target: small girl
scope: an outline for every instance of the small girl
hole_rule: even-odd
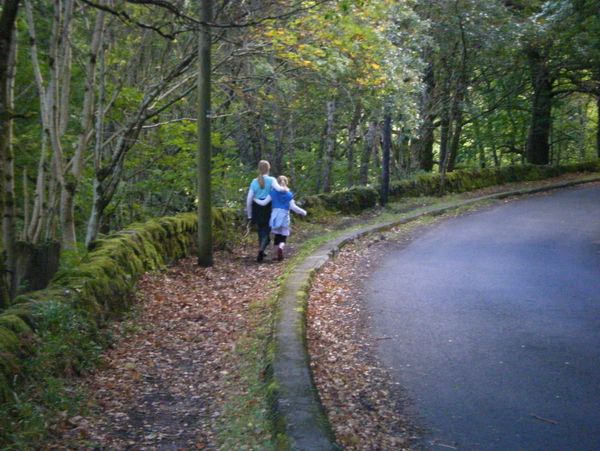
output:
[[[272,210],[269,224],[274,235],[274,244],[277,255],[279,261],[283,260],[284,253],[283,252],[287,238],[290,234],[290,209],[296,213],[304,216],[308,215],[306,211],[296,205],[293,199],[293,193],[290,191],[277,191],[273,189],[270,193],[264,200],[254,199],[254,202],[260,205],[265,205],[272,201]],[[276,179],[280,186],[287,188],[289,182],[286,176],[281,175]]]

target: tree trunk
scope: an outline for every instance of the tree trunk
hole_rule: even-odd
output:
[[[391,167],[393,172],[397,177],[401,177],[412,170],[412,164],[410,152],[410,136],[406,128],[402,127],[399,133],[396,146],[392,146],[392,157]]]
[[[16,213],[15,190],[14,158],[13,139],[13,120],[9,120],[5,128],[1,129],[6,135],[6,139],[2,138],[3,144],[7,146],[6,153],[2,152],[6,156],[5,173],[5,208],[3,222],[3,230],[6,253],[6,262],[7,268],[10,272],[10,295],[11,299],[15,297],[17,288],[16,273]],[[7,78],[7,103],[9,111],[14,111],[14,89],[16,73],[17,41],[16,30],[13,30],[13,36],[9,53],[9,62]]]
[[[528,53],[533,91],[531,118],[526,149],[526,153],[527,161],[532,164],[545,165],[549,163],[550,158],[550,145],[549,141],[552,117],[551,118],[552,98],[552,80],[544,57],[539,50],[529,48]]]
[[[450,143],[448,159],[447,166],[447,171],[450,172],[454,171],[459,148],[460,144],[460,140],[462,132],[463,124],[462,118],[463,114],[462,108],[459,108],[456,112],[456,117],[453,118],[454,128],[452,134],[452,138]]]
[[[352,120],[348,128],[348,139],[346,152],[347,162],[347,186],[350,187],[355,184],[355,156],[354,151],[357,138],[357,131],[362,111],[362,106],[360,102],[357,102]]]
[[[334,128],[335,110],[336,106],[334,100],[331,100],[326,103],[327,117],[327,123],[325,143],[325,152],[322,164],[323,169],[322,176],[322,191],[326,193],[331,192],[333,163],[334,161],[335,137],[335,126]]]
[[[46,239],[54,238],[55,232],[55,216],[58,205],[63,205],[57,201],[61,199],[56,196],[56,183],[62,189],[64,185],[64,168],[65,164],[61,140],[62,136],[61,131],[67,124],[62,118],[69,113],[60,105],[64,98],[61,94],[61,89],[66,83],[65,78],[70,78],[70,69],[64,66],[70,66],[70,55],[68,33],[70,20],[72,16],[73,1],[66,1],[63,9],[56,1],[53,10],[52,32],[50,39],[48,81],[47,87],[44,81],[39,60],[35,27],[35,23],[31,1],[27,0],[24,3],[28,28],[32,66],[40,103],[40,113],[43,131],[43,143],[49,142],[52,150],[52,171],[47,175],[53,178],[46,183],[49,190],[48,198],[49,202],[48,209],[44,211],[45,215],[44,222],[41,226]],[[41,159],[45,159],[45,153],[42,149]],[[64,62],[65,56],[69,61]]]
[[[359,181],[361,185],[367,185],[368,183],[369,168],[371,156],[374,147],[377,124],[373,121],[370,121],[367,130],[364,136],[363,145],[363,151],[361,157],[361,162],[359,176]]]
[[[448,150],[449,145],[451,121],[450,112],[450,98],[447,92],[442,95],[442,103],[440,121],[440,144],[439,167],[439,172],[443,174],[447,168]]]
[[[78,138],[76,150],[70,162],[70,173],[65,175],[65,180],[61,193],[61,223],[63,248],[68,249],[73,248],[77,242],[75,226],[75,204],[74,200],[83,171],[84,154],[91,136],[93,124],[94,102],[94,93],[96,77],[96,68],[99,50],[102,40],[104,28],[104,11],[97,10],[95,24],[91,39],[90,50],[86,67],[86,75],[84,95],[81,116],[81,131]]]
[[[435,87],[433,64],[428,64],[423,81],[425,88],[420,99],[419,108],[421,113],[422,119],[418,132],[418,138],[414,140],[411,146],[413,156],[417,163],[418,169],[430,172],[433,168],[434,121],[435,117],[433,99]]]
[[[391,113],[387,111],[384,117],[383,127],[382,164],[381,200],[381,204],[384,206],[387,204],[389,195],[390,173],[391,136],[392,135],[391,122]]]
[[[284,135],[286,127],[284,119],[281,115],[281,110],[276,115],[276,121],[275,142],[273,148],[273,157],[271,163],[271,169],[273,174],[280,175],[284,174],[284,150],[285,152],[284,143]]]
[[[19,0],[5,0],[2,4],[2,11],[0,17],[0,216],[4,221],[7,211],[10,216],[7,194],[8,182],[6,178],[8,171],[7,166],[9,162],[10,144],[12,129],[13,112],[11,108],[12,97],[11,92],[11,65],[14,60],[13,54],[15,46],[14,42],[15,37],[14,30],[19,4]],[[2,255],[7,249],[6,235],[2,232],[0,240],[0,308],[6,307],[10,301],[11,281],[13,277],[7,277],[11,268],[7,268],[7,263]]]
[[[211,126],[210,119],[211,99],[210,95],[211,83],[211,34],[209,25],[201,25],[198,37],[198,149],[197,157],[198,173],[198,264],[205,267],[213,265],[212,242],[211,175]],[[200,8],[200,20],[206,24],[212,21],[212,0],[202,0]]]

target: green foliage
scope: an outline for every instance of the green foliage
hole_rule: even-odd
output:
[[[95,364],[100,353],[102,341],[95,321],[89,313],[56,300],[49,300],[48,302],[37,304],[34,309],[34,315],[36,319],[36,327],[37,343],[35,353],[28,368],[28,376],[34,379],[40,379],[38,375],[65,376],[80,374]]]
[[[313,214],[323,209],[333,211],[338,211],[344,213],[357,213],[366,209],[375,207],[379,200],[379,194],[374,188],[366,187],[355,187],[350,189],[331,193],[309,196],[303,199],[303,206]]]

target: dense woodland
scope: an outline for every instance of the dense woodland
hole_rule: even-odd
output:
[[[198,68],[203,66],[198,50],[200,29],[211,31],[211,85],[212,205],[240,208],[259,159],[269,159],[273,174],[286,174],[299,196],[380,182],[389,155],[391,179],[408,178],[421,171],[448,172],[465,167],[495,167],[512,164],[560,164],[600,157],[600,7],[597,0],[306,0],[191,1],[183,0],[2,0],[0,26],[0,207],[3,219],[3,273],[10,275],[14,265],[17,240],[34,244],[58,240],[64,249],[82,249],[100,236],[146,218],[193,210],[208,199],[197,197],[198,111]],[[212,3],[210,21],[202,9]],[[5,280],[4,300],[10,284]]]

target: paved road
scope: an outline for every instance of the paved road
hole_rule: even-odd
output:
[[[368,282],[373,333],[377,336],[393,338],[380,341],[379,354],[413,402],[413,409],[429,432],[423,444],[427,449],[497,450],[600,450],[600,186],[596,185],[528,198],[438,224],[404,248],[389,252]]]

